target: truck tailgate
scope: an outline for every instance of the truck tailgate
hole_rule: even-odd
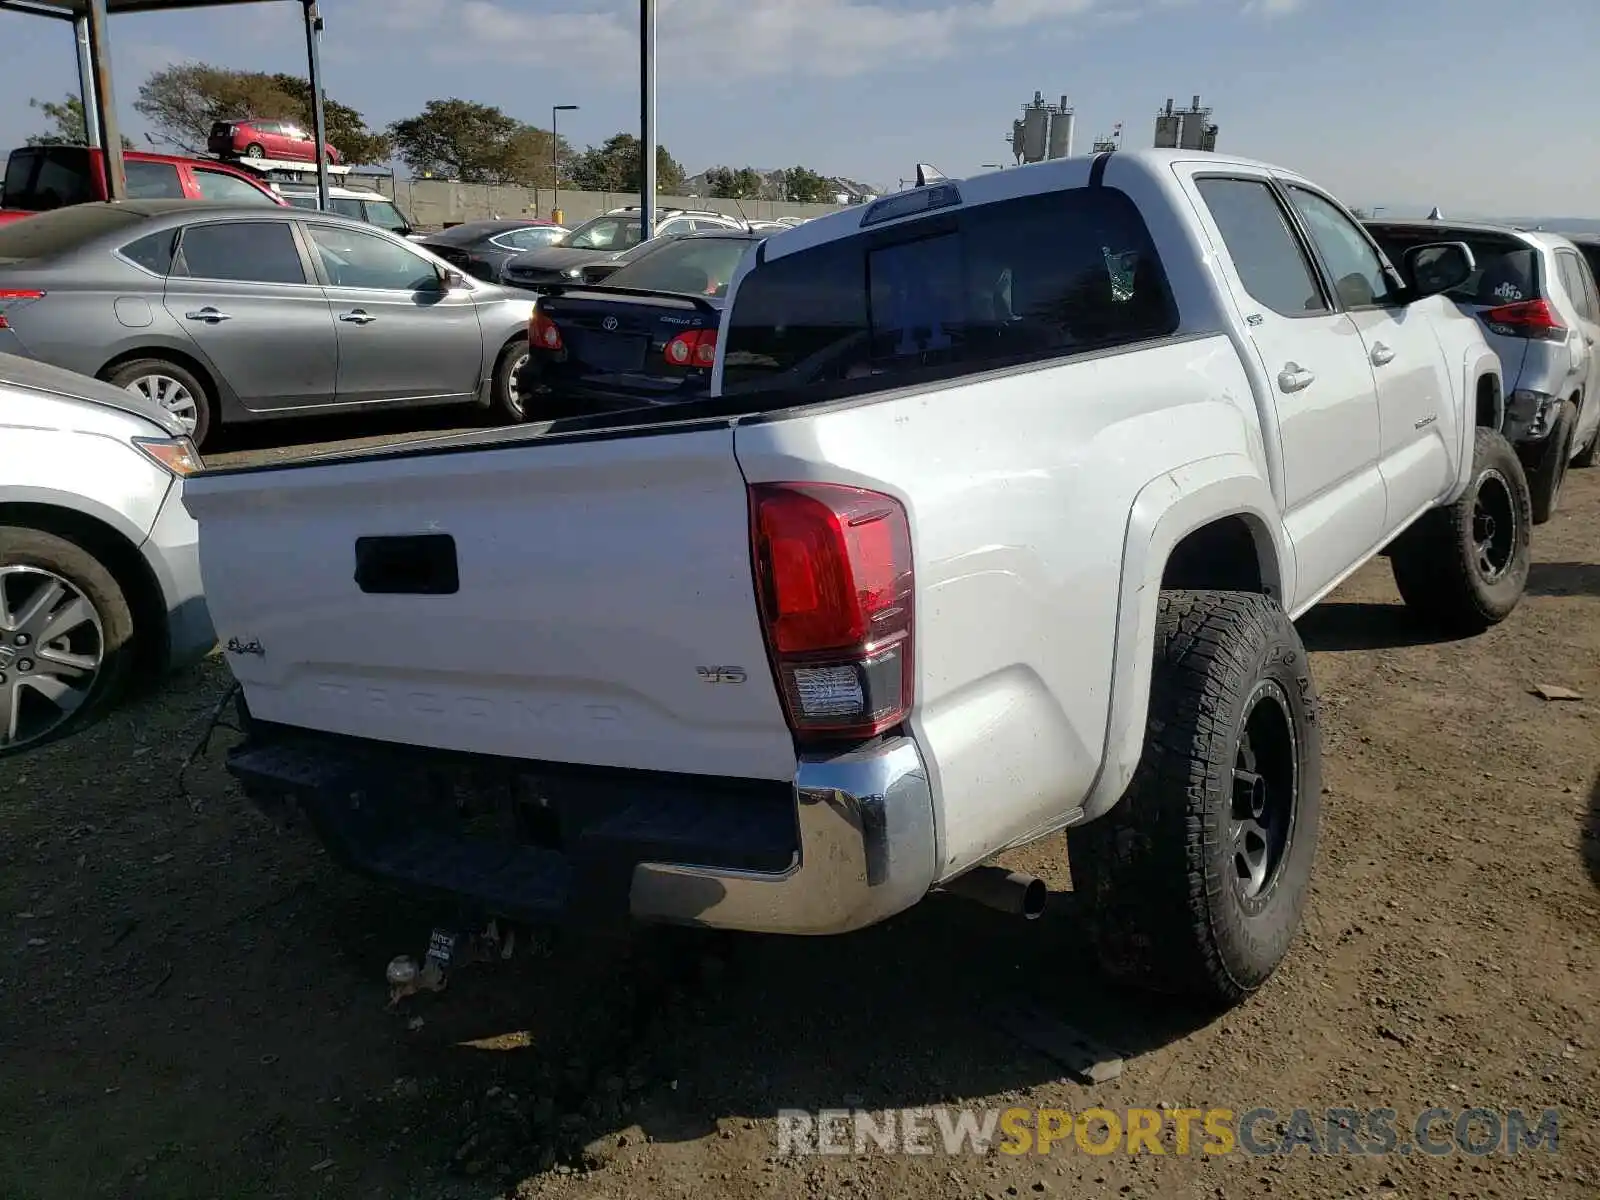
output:
[[[644,436],[522,443],[383,461],[363,458],[199,475],[186,484],[186,502],[200,525],[200,557],[210,611],[254,717],[299,727],[430,747],[539,760],[786,780],[795,770],[795,751],[768,665],[752,578],[747,494],[727,427]]]

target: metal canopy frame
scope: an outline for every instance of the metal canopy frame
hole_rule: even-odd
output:
[[[0,10],[72,22],[76,34],[81,96],[89,145],[103,148],[106,194],[113,201],[127,197],[125,168],[112,87],[108,19],[112,15],[232,6],[246,3],[285,2],[289,0],[0,0]],[[657,168],[655,43],[657,0],[639,0],[640,28],[640,71],[641,237],[653,237]],[[325,100],[321,77],[320,38],[324,25],[316,0],[294,0],[302,5],[307,43],[308,79],[312,95],[314,134],[317,152],[318,207],[328,208],[329,174],[323,148],[326,143]]]
[[[269,2],[266,0],[0,0],[0,10],[72,22],[76,36],[81,97],[89,146],[101,148],[107,198],[114,201],[127,199],[126,172],[112,84],[108,16]],[[329,174],[322,148],[326,143],[325,105],[321,78],[319,40],[323,25],[316,0],[294,0],[302,6],[307,40],[308,79],[312,96],[314,134],[317,152],[318,205],[328,208]]]

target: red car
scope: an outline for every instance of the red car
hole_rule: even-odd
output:
[[[0,194],[0,223],[56,208],[106,199],[101,150],[81,146],[57,145],[19,148],[10,153]],[[244,204],[257,203],[286,206],[287,202],[270,187],[241,170],[218,162],[133,151],[123,152],[129,198],[182,198]]]
[[[208,151],[221,157],[283,160],[316,162],[312,135],[295,122],[288,120],[246,120],[220,121],[213,124],[207,144]],[[341,159],[336,147],[325,143],[326,160],[333,165],[340,165]]]

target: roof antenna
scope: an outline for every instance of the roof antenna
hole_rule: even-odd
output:
[[[744,223],[748,232],[750,224],[749,218],[745,213],[738,197],[731,197],[739,213],[741,219]]]
[[[1427,219],[1431,221],[1441,221],[1444,219],[1440,209],[1436,204],[1431,211]]]
[[[920,187],[928,186],[933,183],[946,180],[947,176],[931,165],[919,162],[916,166],[916,181],[915,186]]]

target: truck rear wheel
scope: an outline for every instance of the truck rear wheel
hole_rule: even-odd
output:
[[[1450,632],[1471,635],[1503,621],[1517,605],[1525,589],[1531,564],[1532,501],[1521,463],[1508,441],[1494,430],[1477,428],[1472,481],[1454,504],[1426,513],[1394,543],[1389,559],[1396,584],[1408,608]]]
[[[1321,750],[1316,697],[1305,650],[1290,619],[1276,603],[1248,592],[1170,591],[1161,594],[1144,750],[1131,786],[1108,815],[1068,834],[1073,887],[1087,902],[1086,918],[1102,965],[1111,976],[1150,989],[1184,996],[1208,1006],[1229,1006],[1263,985],[1281,963],[1299,926],[1315,855],[1321,796]]]

